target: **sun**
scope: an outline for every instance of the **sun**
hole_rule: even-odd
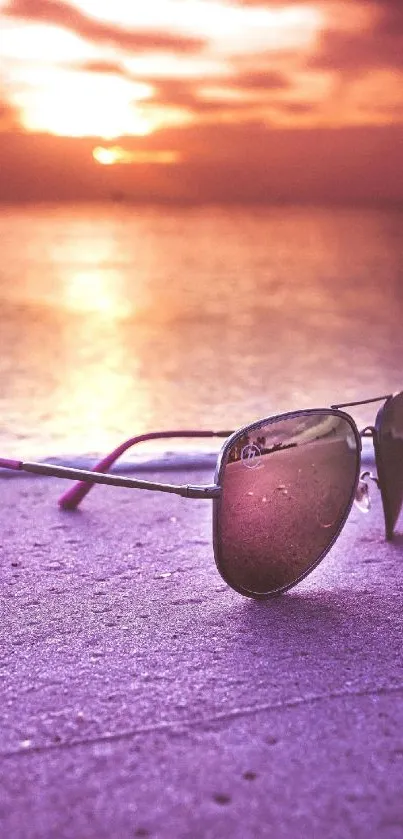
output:
[[[94,160],[103,165],[107,166],[112,165],[123,162],[124,158],[124,154],[123,150],[119,147],[106,148],[106,147],[97,146],[93,151],[93,156]]]

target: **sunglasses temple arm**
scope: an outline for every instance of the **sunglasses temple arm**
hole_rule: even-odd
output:
[[[9,470],[18,471],[22,469],[22,462],[20,461],[9,459],[0,458],[0,468],[9,469]]]
[[[223,437],[227,438],[233,432],[227,431],[174,430],[174,431],[155,432],[147,433],[130,438],[125,441],[109,454],[105,457],[94,467],[93,471],[99,473],[106,473],[117,460],[121,456],[130,448],[139,443],[155,439],[192,438],[202,438]],[[91,489],[95,483],[100,483],[100,481],[81,480],[60,497],[59,504],[62,509],[67,509],[71,510],[76,508]]]
[[[68,467],[57,466],[53,464],[19,461],[0,458],[0,468],[10,469],[14,471],[22,471],[39,475],[78,480],[83,483],[92,486],[96,483],[129,488],[157,491],[174,494],[189,498],[214,498],[220,494],[220,488],[215,485],[196,486],[188,485],[174,485],[140,480]]]

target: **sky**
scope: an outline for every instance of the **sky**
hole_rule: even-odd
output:
[[[0,200],[72,200],[125,197],[136,200],[261,202],[288,201],[367,203],[403,202],[403,0],[0,0]]]

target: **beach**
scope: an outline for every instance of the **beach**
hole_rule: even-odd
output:
[[[0,839],[403,839],[403,404],[402,381],[403,337],[403,0],[158,0],[110,3],[93,0],[0,0],[1,63],[0,108]],[[88,479],[78,510],[66,476]],[[379,485],[387,518],[387,542]]]
[[[1,481],[2,655],[0,835],[20,839],[90,839],[144,837],[159,839],[235,839],[321,837],[336,839],[402,836],[403,824],[402,793],[403,728],[401,655],[403,536],[385,543],[380,501],[373,489],[374,507],[367,517],[354,508],[338,541],[319,567],[292,591],[264,602],[249,601],[229,589],[216,571],[211,548],[211,503],[152,493],[96,487],[77,513],[61,512],[56,502],[66,483],[52,479],[12,477]],[[191,484],[210,481],[211,473],[193,472],[186,477]],[[176,482],[179,475],[165,472],[152,478]]]
[[[371,483],[374,506],[368,517],[353,509],[341,537],[313,573],[286,594],[258,603],[228,588],[213,563],[211,502],[97,486],[76,513],[61,512],[56,502],[67,483],[2,472],[0,476],[2,615],[0,836],[12,839],[266,839],[395,839],[402,835],[402,536],[385,543],[380,501]],[[234,429],[269,415],[385,394],[401,388],[401,211],[310,208],[155,208],[101,205],[4,208],[0,215],[3,267],[0,285],[1,458],[48,461],[90,468],[129,436],[170,429]],[[340,506],[336,484],[344,487],[347,453],[336,460],[331,489],[318,461],[298,462],[298,476],[286,451],[268,455],[270,468],[247,469],[234,463],[228,473],[231,501],[221,522],[227,540],[221,563],[228,579],[238,579],[249,560],[238,548],[243,539],[280,561],[285,577],[310,565],[306,548],[326,547]],[[138,445],[118,467],[123,473],[168,483],[210,483],[220,442],[194,439]],[[378,404],[352,409],[359,427],[374,423]],[[268,527],[260,529],[261,504],[270,508]],[[366,449],[363,468],[375,467]],[[248,517],[239,516],[247,500]]]

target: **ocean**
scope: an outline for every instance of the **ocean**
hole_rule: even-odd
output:
[[[317,407],[399,390],[403,387],[403,210],[300,207],[157,207],[110,203],[90,205],[0,206],[0,402],[1,456],[71,461],[80,455],[106,452],[127,437],[149,430],[224,427],[234,429],[258,418],[302,407]],[[358,421],[372,421],[377,406],[359,410]],[[153,453],[168,447],[148,444]]]

